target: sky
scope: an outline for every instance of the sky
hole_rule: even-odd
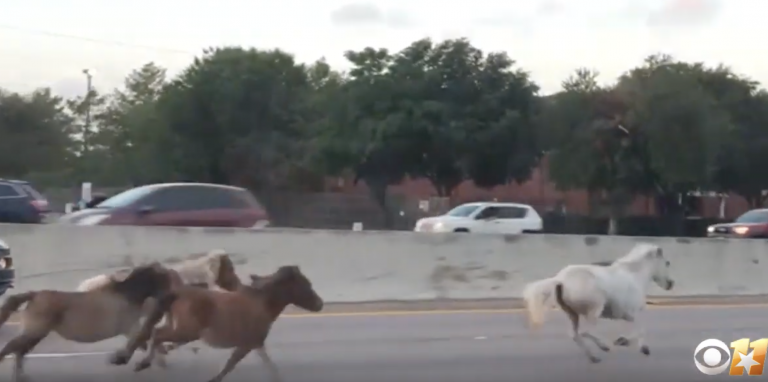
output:
[[[578,66],[598,70],[603,82],[610,82],[650,54],[665,53],[682,60],[704,62],[711,65],[725,63],[739,73],[768,84],[768,45],[763,41],[768,32],[768,23],[763,20],[768,11],[768,2],[755,0],[478,0],[317,0],[219,0],[215,1],[147,0],[3,0],[0,15],[0,87],[16,91],[29,91],[38,87],[50,87],[61,96],[83,95],[87,86],[83,69],[92,71],[94,87],[107,91],[120,86],[124,77],[133,69],[151,61],[169,69],[171,76],[181,71],[207,46],[238,45],[266,49],[278,47],[294,54],[300,61],[311,62],[324,57],[336,69],[348,68],[342,52],[372,46],[398,51],[417,39],[428,37],[438,40],[465,37],[484,51],[506,51],[541,87],[541,94],[552,94]]]

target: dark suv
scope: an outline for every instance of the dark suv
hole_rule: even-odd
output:
[[[49,206],[45,197],[35,189],[29,182],[18,180],[9,180],[0,178],[0,223],[42,223],[49,210]]]
[[[142,186],[128,190],[113,196],[92,207],[63,216],[58,221],[63,224],[74,224],[84,226],[101,225],[170,226],[261,228],[270,222],[266,211],[252,194],[246,189],[231,186],[202,183],[166,183]]]
[[[10,247],[0,238],[0,296],[6,293],[9,288],[13,288],[13,284],[15,279],[15,273],[13,266]]]

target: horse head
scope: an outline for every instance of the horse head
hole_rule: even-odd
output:
[[[236,273],[234,264],[229,255],[226,251],[217,249],[209,252],[207,256],[209,268],[213,276],[214,283],[221,288],[228,291],[235,291],[240,287],[241,283],[239,278]]]
[[[636,250],[642,250],[644,253],[642,259],[650,268],[650,275],[653,282],[663,289],[667,290],[671,290],[675,284],[670,275],[670,261],[665,257],[663,249],[658,246],[650,244],[639,244],[636,248]]]
[[[251,281],[251,288],[261,291],[283,304],[287,305],[292,304],[309,311],[314,312],[318,312],[322,310],[324,303],[322,299],[314,290],[311,283],[301,271],[298,266],[281,266],[274,274],[267,276],[250,275]]]

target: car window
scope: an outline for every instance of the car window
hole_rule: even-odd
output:
[[[244,190],[240,190],[235,193],[235,196],[244,200],[246,204],[246,208],[264,209],[264,208],[256,197],[248,191]]]
[[[477,210],[481,206],[477,205],[461,205],[454,208],[445,214],[448,216],[459,217],[468,217]]]
[[[481,219],[498,218],[499,210],[499,208],[495,206],[489,206],[482,210],[476,217],[476,219]]]
[[[0,184],[0,198],[7,197],[17,197],[22,195],[18,192],[16,188],[10,185],[6,184]]]
[[[206,196],[205,203],[206,207],[212,209],[244,209],[249,207],[247,201],[238,196],[239,191],[237,190],[223,188],[205,187],[200,187],[205,189]]]
[[[146,196],[140,203],[142,207],[151,207],[159,211],[181,211],[188,210],[194,205],[192,197],[185,191],[185,187],[164,187]]]
[[[525,208],[519,207],[507,206],[505,207],[500,207],[498,217],[500,219],[521,219],[526,217],[528,210]]]
[[[237,198],[231,190],[220,188],[204,186],[176,186],[163,189],[148,197],[146,203],[160,210],[167,211],[189,211],[219,209],[236,209],[247,208],[247,204],[244,200]]]
[[[122,208],[131,205],[156,190],[158,188],[145,186],[146,187],[140,187],[127,190],[111,197],[98,204],[95,208]]]
[[[23,185],[22,188],[29,196],[36,200],[44,200],[45,198],[43,195],[38,192],[32,187],[29,185]]]
[[[764,210],[752,210],[754,211],[749,211],[745,213],[738,217],[735,221],[737,223],[764,223],[768,222],[768,211]]]

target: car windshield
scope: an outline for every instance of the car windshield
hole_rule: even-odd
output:
[[[140,187],[127,190],[111,197],[96,205],[95,208],[122,208],[130,205],[151,192],[156,189],[153,187],[146,186],[144,187]]]
[[[752,210],[754,211],[749,211],[745,213],[738,217],[735,221],[737,223],[764,223],[768,222],[768,210]]]
[[[470,215],[480,207],[479,205],[462,205],[458,206],[446,213],[447,216],[458,217],[467,217]]]

